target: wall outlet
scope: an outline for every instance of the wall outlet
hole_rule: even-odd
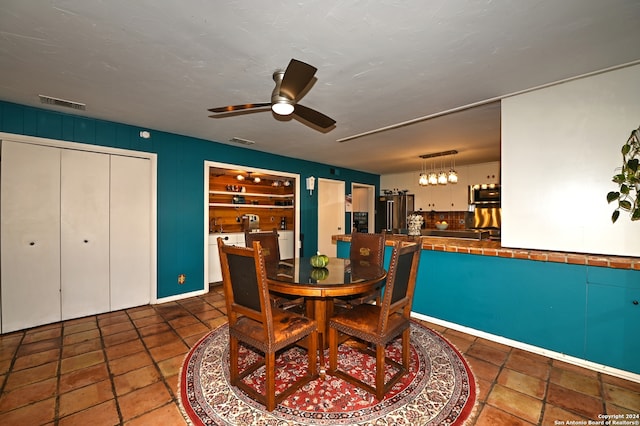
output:
[[[182,285],[186,283],[186,274],[179,274],[177,280],[179,285]]]

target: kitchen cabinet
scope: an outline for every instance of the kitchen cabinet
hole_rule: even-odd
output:
[[[458,182],[454,184],[449,183],[445,185],[430,186],[424,187],[417,191],[424,192],[423,196],[426,201],[426,210],[445,211],[466,211],[468,207],[468,193],[466,177],[460,172]]]
[[[468,185],[483,184],[500,184],[500,162],[490,162],[488,163],[482,163],[468,166]]]
[[[1,224],[1,277],[0,284],[3,333],[48,323],[149,303],[151,294],[151,207],[150,200],[151,180],[149,159],[119,156],[110,154],[26,143],[2,141]],[[126,169],[134,169],[136,173],[125,173]]]
[[[218,248],[217,243],[217,238],[221,237],[226,245],[234,245],[242,247],[245,247],[244,233],[210,233],[209,238],[208,271],[209,283],[220,282],[222,281],[222,275]]]

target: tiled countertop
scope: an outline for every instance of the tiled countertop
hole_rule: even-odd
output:
[[[430,250],[472,254],[479,255],[521,259],[548,262],[552,262],[626,269],[640,270],[640,258],[592,254],[523,249],[502,247],[499,241],[471,240],[456,238],[428,237],[412,237],[401,235],[387,235],[387,244],[390,244],[390,240],[413,241],[421,240],[422,250]],[[334,235],[332,238],[333,242],[340,241],[350,242],[350,235]]]

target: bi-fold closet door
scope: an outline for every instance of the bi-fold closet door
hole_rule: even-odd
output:
[[[1,230],[1,300],[3,333],[52,322],[105,312],[149,303],[151,279],[150,219],[150,163],[148,159],[30,144],[2,141]]]

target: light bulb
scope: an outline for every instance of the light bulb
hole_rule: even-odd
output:
[[[289,115],[294,112],[294,107],[291,103],[285,102],[276,102],[278,103],[273,103],[271,107],[273,112],[279,115]]]

